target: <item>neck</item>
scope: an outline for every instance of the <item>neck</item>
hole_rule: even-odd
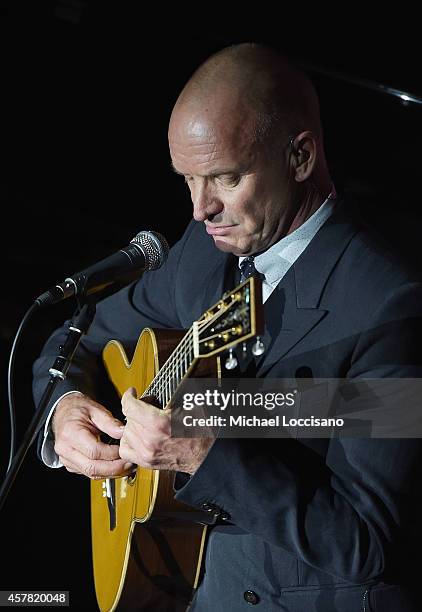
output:
[[[298,194],[298,206],[295,207],[295,211],[286,228],[285,236],[286,235],[290,234],[307,221],[322,204],[326,199],[330,193],[332,186],[331,179],[327,176],[325,180],[318,183],[311,180],[306,182],[303,186],[304,190],[301,194]]]

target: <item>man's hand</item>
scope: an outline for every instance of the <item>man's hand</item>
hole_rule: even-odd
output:
[[[59,402],[54,412],[52,424],[55,440],[54,448],[62,463],[68,471],[81,474],[93,479],[122,476],[130,474],[133,470],[132,463],[120,458],[118,445],[103,443],[99,438],[100,433],[104,432],[113,438],[120,439],[124,428],[123,424],[117,419],[104,407],[86,396],[79,394],[69,394]]]
[[[214,441],[214,438],[188,438],[180,439],[171,437],[170,410],[157,408],[141,400],[136,399],[135,389],[129,388],[122,397],[122,409],[127,421],[120,442],[119,452],[122,459],[133,462],[145,468],[167,470],[181,471],[193,474],[201,464]]]

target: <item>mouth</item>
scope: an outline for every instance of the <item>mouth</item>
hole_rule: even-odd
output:
[[[218,236],[223,236],[231,232],[229,231],[236,225],[232,225],[216,226],[206,225],[206,230],[209,235]]]

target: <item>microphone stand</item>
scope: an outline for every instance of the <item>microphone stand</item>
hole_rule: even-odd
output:
[[[88,302],[83,305],[79,304],[70,324],[67,338],[64,344],[59,347],[59,355],[57,356],[53,365],[49,370],[50,378],[39,404],[36,412],[26,432],[23,440],[18,450],[13,458],[10,468],[0,489],[0,510],[1,510],[13,483],[28,451],[44,424],[48,416],[50,409],[49,403],[54,392],[58,384],[65,379],[73,358],[75,352],[83,335],[87,333],[96,313],[96,306],[95,302]]]

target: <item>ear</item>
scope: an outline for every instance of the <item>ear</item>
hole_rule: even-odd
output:
[[[291,156],[293,169],[296,182],[303,182],[311,176],[316,162],[317,148],[316,140],[314,134],[310,131],[303,131],[293,139],[291,146]]]

